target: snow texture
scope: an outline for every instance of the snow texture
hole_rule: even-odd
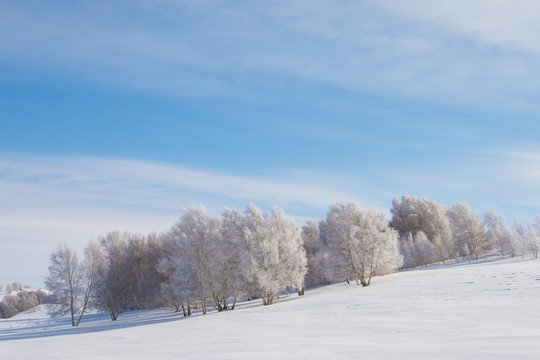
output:
[[[540,264],[536,260],[504,259],[418,269],[375,278],[369,287],[338,284],[307,291],[305,296],[299,297],[292,295],[267,308],[258,301],[240,303],[235,311],[212,312],[204,316],[197,312],[194,316],[186,318],[166,310],[136,311],[122,314],[117,321],[111,322],[107,314],[89,314],[78,327],[72,328],[69,318],[47,319],[44,311],[28,312],[0,321],[0,352],[5,359],[53,358],[60,359],[286,359],[528,359],[540,359]]]

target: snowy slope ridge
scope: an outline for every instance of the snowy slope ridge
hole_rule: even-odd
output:
[[[540,263],[534,260],[506,259],[419,269],[375,278],[371,286],[366,288],[354,285],[339,284],[308,291],[304,297],[291,296],[265,308],[258,302],[243,303],[234,311],[186,317],[164,310],[128,312],[112,323],[106,314],[91,314],[77,328],[71,328],[69,318],[48,320],[43,311],[19,315],[15,318],[0,321],[0,345],[2,356],[7,359],[47,358],[62,359],[249,359],[291,358],[313,359],[540,359]]]

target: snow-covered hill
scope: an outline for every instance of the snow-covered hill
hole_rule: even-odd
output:
[[[370,287],[364,288],[355,285],[339,284],[308,291],[304,297],[291,296],[265,308],[258,302],[243,303],[234,311],[193,316],[189,318],[163,310],[123,313],[116,322],[111,322],[105,314],[89,314],[78,327],[72,329],[68,319],[47,319],[44,311],[21,314],[14,318],[0,321],[0,347],[3,359],[55,358],[59,359],[330,359],[540,359],[540,262],[532,260],[506,259],[419,269],[376,278]]]

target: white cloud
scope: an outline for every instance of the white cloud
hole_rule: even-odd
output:
[[[182,209],[201,202],[212,213],[218,215],[226,205],[242,209],[249,201],[269,210],[274,205],[282,206],[290,215],[298,215],[297,220],[305,220],[309,214],[323,214],[328,205],[335,201],[355,198],[352,194],[323,185],[324,176],[318,176],[315,181],[310,174],[295,173],[278,179],[217,173],[165,164],[133,160],[84,157],[38,156],[15,154],[1,154],[0,162],[0,242],[10,249],[11,256],[0,261],[0,272],[6,281],[40,282],[39,280],[19,277],[28,272],[27,267],[33,267],[41,279],[46,272],[49,252],[61,241],[67,241],[80,250],[89,238],[102,235],[111,230],[138,232],[166,231],[180,215]]]
[[[272,2],[258,2],[235,6],[225,2],[200,2],[195,6],[183,2],[147,1],[125,9],[107,2],[92,5],[54,8],[44,3],[27,10],[5,2],[0,7],[0,53],[4,59],[38,63],[40,67],[52,68],[62,72],[68,71],[89,81],[120,87],[175,96],[215,96],[242,97],[255,96],[257,87],[283,86],[277,80],[320,86],[331,86],[367,94],[418,99],[469,106],[513,108],[517,106],[538,109],[535,100],[540,89],[540,81],[537,66],[540,46],[537,40],[540,34],[539,5],[535,2],[474,2],[386,1],[383,8],[379,4],[340,2],[331,4],[320,1],[296,1],[278,5]],[[145,21],[132,21],[143,13]]]
[[[348,193],[318,185],[314,182],[290,183],[283,179],[261,178],[217,173],[158,163],[121,159],[109,159],[86,157],[48,157],[13,155],[11,159],[0,159],[0,171],[3,175],[4,181],[0,184],[8,195],[14,191],[34,193],[38,197],[53,190],[55,198],[70,198],[74,200],[116,202],[129,205],[134,204],[150,205],[152,203],[163,208],[178,208],[182,193],[201,194],[222,199],[232,199],[246,201],[261,201],[267,203],[292,204],[296,203],[316,207],[325,206],[334,200],[350,197]]]
[[[501,178],[517,183],[522,187],[532,187],[537,190],[540,186],[540,145],[530,143],[518,145],[504,149],[497,149],[486,152],[498,161],[493,167],[493,171],[498,173]],[[536,191],[530,195],[534,198],[537,207],[540,202],[540,196],[536,196]]]
[[[411,18],[425,21],[483,43],[500,47],[507,50],[529,52],[540,55],[540,44],[537,40],[540,36],[540,3],[533,0],[520,0],[516,1],[500,0],[478,0],[474,1],[460,0],[437,2],[426,0],[415,0],[406,2],[395,0],[385,0],[381,2],[390,10]]]

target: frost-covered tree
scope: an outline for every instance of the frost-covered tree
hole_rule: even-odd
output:
[[[95,295],[97,309],[108,312],[114,322],[124,310],[128,308],[132,294],[130,290],[132,286],[133,274],[129,271],[130,263],[129,255],[127,251],[127,247],[131,234],[127,233],[123,234],[117,231],[113,231],[108,233],[105,237],[100,238],[101,260],[98,265]]]
[[[43,298],[44,294],[42,291],[38,290],[36,291],[26,290],[24,291],[19,291],[18,294],[5,296],[1,302],[0,300],[0,318],[9,318],[19,313],[27,310],[39,305],[41,299]]]
[[[22,289],[23,289],[23,287],[21,283],[19,282],[13,282],[11,285],[12,292],[13,291],[18,291]]]
[[[196,292],[195,283],[192,279],[192,275],[193,271],[189,268],[187,263],[182,261],[182,250],[171,232],[164,236],[162,248],[161,258],[158,264],[158,270],[162,275],[161,295],[164,305],[171,307],[177,312],[182,308],[184,316],[191,316],[191,311]]]
[[[358,284],[369,286],[373,276],[386,274],[395,271],[402,265],[403,259],[398,250],[398,232],[391,228],[383,214],[376,209],[362,210],[357,202],[347,204],[337,203],[331,206],[327,215],[328,247],[333,260],[333,268],[339,268],[343,275],[354,278]]]
[[[19,313],[16,296],[12,295],[7,295],[9,296],[4,297],[3,301],[0,302],[0,318],[9,318]]]
[[[229,274],[233,281],[232,287],[235,297],[246,295],[250,299],[260,298],[262,290],[257,278],[254,274],[257,268],[257,264],[252,255],[255,250],[255,242],[253,241],[256,235],[256,222],[253,217],[249,217],[238,210],[226,208],[222,214],[223,224],[223,238],[225,245],[229,250],[230,264]]]
[[[177,311],[182,310],[186,316],[191,314],[191,309],[194,304],[200,305],[206,314],[209,303],[219,311],[233,309],[236,299],[239,295],[238,286],[238,274],[235,270],[238,266],[233,244],[229,242],[225,232],[222,219],[208,215],[205,208],[201,206],[194,206],[184,212],[184,213],[167,235],[163,248],[163,257],[158,267],[163,276],[162,293],[169,305]]]
[[[420,199],[409,195],[402,195],[401,202],[395,197],[392,202],[393,206],[390,210],[392,214],[392,218],[390,225],[399,232],[400,237],[405,240],[410,232],[414,239],[419,231],[423,232],[429,241],[436,246],[437,260],[442,261],[452,257],[454,252],[454,245],[449,220],[444,206],[433,201],[423,198]]]
[[[303,288],[307,262],[299,229],[294,221],[286,216],[282,210],[274,208],[271,214],[263,213],[255,204],[249,204],[243,215],[235,210],[226,209],[223,215],[223,224],[225,237],[235,251],[234,259],[237,265],[234,273],[239,274],[240,283],[235,286],[251,298],[263,298],[263,305],[270,305],[278,298],[280,291],[290,287],[298,289]]]
[[[182,216],[172,228],[171,233],[175,240],[178,250],[177,270],[174,276],[181,277],[186,277],[185,281],[190,282],[194,285],[193,289],[195,298],[200,304],[204,314],[206,314],[208,304],[212,299],[212,278],[213,264],[217,255],[217,238],[219,235],[219,220],[206,214],[206,209],[202,206],[193,206],[185,210]]]
[[[465,203],[463,203],[454,205],[448,209],[448,215],[450,219],[453,234],[456,240],[456,244],[462,255],[466,256],[471,255],[478,260],[480,255],[492,249],[493,245],[489,235],[485,227],[484,221]]]
[[[161,239],[159,235],[155,234],[146,235],[136,234],[128,234],[121,245],[124,248],[125,256],[123,261],[126,273],[125,277],[128,292],[126,308],[131,309],[144,309],[154,306],[157,300],[155,295],[159,290],[161,277],[156,268],[159,258],[161,250]]]
[[[538,251],[540,247],[540,215],[538,215],[535,219],[533,226],[532,224],[532,229],[530,229],[530,238],[532,243],[531,246],[531,250],[533,253],[534,258],[537,259],[538,257]],[[535,232],[531,231],[533,230],[537,230]]]
[[[514,222],[514,228],[517,235],[517,238],[521,248],[521,253],[523,259],[525,256],[525,251],[527,239],[527,235],[526,230],[519,220],[516,218]]]
[[[126,310],[142,309],[159,306],[160,297],[158,296],[163,278],[157,267],[161,256],[161,235],[151,234],[146,236],[138,234],[124,233],[113,231],[100,239],[100,248],[102,259],[98,268],[98,280],[95,294],[97,307],[101,310],[109,312],[112,320],[116,320],[119,314]]]
[[[400,252],[403,257],[403,261],[402,268],[408,268],[415,267],[416,265],[412,250],[411,249],[414,245],[414,239],[411,233],[406,234],[408,235],[401,236],[400,241]]]
[[[76,324],[77,325],[79,324],[85,311],[92,305],[92,297],[94,293],[98,274],[98,267],[103,258],[98,243],[93,240],[90,240],[87,245],[84,251],[84,259],[81,265],[81,270],[83,273],[83,293],[82,306],[79,317]]]
[[[163,249],[163,242],[166,235],[162,234],[151,233],[146,236],[141,257],[142,257],[142,264],[139,268],[140,273],[138,287],[138,292],[137,296],[140,300],[140,303],[146,308],[153,308],[162,306],[160,297],[159,296],[161,285],[163,281],[163,276],[158,270],[158,265],[161,260]]]
[[[534,228],[527,222],[527,226],[523,226],[520,221],[516,217],[514,224],[514,229],[515,239],[514,244],[521,248],[522,257],[525,258],[526,249],[530,250],[533,257],[536,259],[538,258],[538,250],[540,245],[539,243],[537,234]]]
[[[302,235],[303,245],[306,251],[308,272],[307,271],[305,282],[307,287],[312,287],[324,284],[328,282],[325,275],[325,271],[324,267],[325,261],[324,257],[325,253],[323,247],[323,242],[321,238],[319,225],[313,221],[309,221],[302,228],[301,237]]]
[[[307,270],[307,258],[300,231],[296,223],[291,219],[286,216],[282,209],[274,207],[271,216],[272,233],[276,237],[277,253],[277,259],[275,281],[277,282],[278,290],[289,286],[300,290],[304,288],[304,281]]]
[[[245,211],[244,222],[245,229],[243,233],[246,252],[244,253],[249,282],[262,298],[264,305],[270,305],[278,298],[279,292],[287,287],[302,288],[305,274],[307,270],[306,265],[307,261],[301,238],[300,232],[295,222],[287,217],[281,209],[274,208],[271,214],[264,213],[253,204],[249,204]]]
[[[50,256],[49,274],[45,281],[46,287],[55,295],[56,299],[55,303],[49,308],[49,315],[52,317],[58,317],[70,313],[72,326],[75,326],[75,318],[82,307],[81,300],[83,278],[77,255],[65,242],[58,247]]]
[[[439,258],[437,243],[438,238],[435,239],[435,244],[431,242],[423,232],[419,231],[414,238],[411,232],[406,236],[401,238],[400,251],[404,258],[404,263],[403,265],[405,268],[425,265],[436,262]]]
[[[515,253],[514,239],[514,235],[510,229],[506,225],[505,218],[494,211],[489,210],[484,213],[484,221],[489,231],[489,235],[497,246],[502,256],[508,254],[514,257]]]
[[[245,237],[244,216],[236,210],[225,208],[220,219],[220,231],[219,242],[217,245],[217,256],[214,262],[214,265],[217,271],[214,271],[213,281],[214,297],[214,306],[218,311],[234,309],[237,299],[246,294],[249,294],[249,280],[246,269],[248,268],[246,253],[250,250],[246,247]]]
[[[85,259],[81,264],[76,253],[66,243],[62,243],[50,256],[49,274],[44,282],[54,296],[55,300],[53,304],[49,307],[49,316],[56,317],[70,314],[72,326],[78,325],[88,307],[95,279],[96,271],[96,266],[95,247],[92,242],[85,250]]]
[[[527,230],[526,230],[529,243],[529,247],[534,258],[534,259],[538,259],[538,254],[540,246],[539,238],[535,230],[531,224],[527,223]]]
[[[270,280],[274,271],[276,247],[272,245],[274,241],[272,234],[269,215],[262,212],[258,207],[253,204],[249,204],[244,213],[244,225],[245,229],[243,232],[245,247],[247,251],[244,253],[248,282],[252,298],[263,298],[264,305],[269,305],[273,299],[273,292],[280,290],[271,286]]]

